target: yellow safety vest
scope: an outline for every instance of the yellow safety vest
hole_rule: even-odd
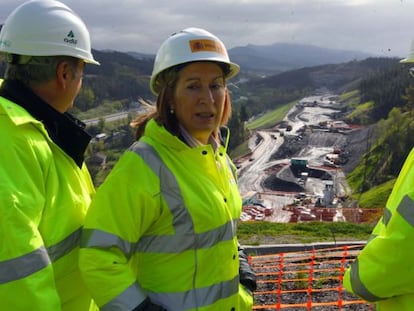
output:
[[[246,293],[239,288],[239,265],[236,227],[241,211],[241,198],[224,148],[220,146],[216,152],[210,145],[191,148],[151,120],[146,126],[145,135],[124,154],[99,189],[88,212],[82,238],[82,248],[80,254],[80,265],[86,282],[101,310],[111,310],[116,306],[121,310],[130,310],[137,306],[148,296],[152,301],[170,311],[197,310],[244,311],[251,310],[252,298],[246,299]]]
[[[414,148],[407,158],[394,186],[393,190],[387,202],[384,214],[374,229],[370,239],[357,258],[346,272],[344,278],[344,285],[347,290],[370,302],[376,302],[377,311],[412,311],[414,307],[414,250],[413,246],[414,236]]]
[[[35,310],[39,311],[50,310],[82,311],[90,310],[91,298],[81,278],[78,266],[78,256],[80,233],[87,207],[90,202],[90,196],[94,191],[91,179],[85,165],[82,169],[50,139],[42,123],[34,119],[26,110],[0,96],[0,253],[0,309],[18,311]]]

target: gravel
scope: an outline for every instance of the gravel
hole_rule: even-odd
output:
[[[347,266],[355,257],[362,246],[346,246],[308,251],[256,256],[251,257],[251,264],[258,277],[258,288],[254,295],[254,310],[257,309],[269,311],[278,310],[296,311],[301,310],[323,311],[338,310],[374,310],[372,305],[366,303],[357,297],[347,292],[341,285],[343,274]]]

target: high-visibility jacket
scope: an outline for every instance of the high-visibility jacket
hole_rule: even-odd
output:
[[[0,309],[18,311],[57,311],[61,310],[72,311],[90,310],[91,298],[81,278],[78,266],[78,256],[80,232],[90,199],[90,195],[94,192],[92,181],[86,167],[79,168],[73,159],[69,156],[51,140],[43,124],[35,119],[22,107],[0,96]]]
[[[252,297],[239,287],[239,272],[238,245],[236,235],[236,225],[241,213],[241,200],[235,178],[229,166],[230,162],[223,145],[216,151],[209,145],[191,148],[151,119],[146,127],[144,136],[124,153],[96,194],[88,211],[82,236],[80,255],[80,267],[88,287],[101,310],[132,310],[146,298],[170,311],[196,310],[201,311],[241,311],[251,310]]]
[[[344,278],[344,285],[347,290],[370,302],[376,302],[377,311],[412,311],[414,307],[414,250],[413,246],[414,236],[414,148],[407,158],[393,188],[382,217],[375,227],[368,242],[346,272]]]

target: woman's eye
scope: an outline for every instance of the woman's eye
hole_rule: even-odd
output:
[[[193,84],[192,85],[188,85],[187,88],[192,90],[195,89],[196,89],[200,86]]]

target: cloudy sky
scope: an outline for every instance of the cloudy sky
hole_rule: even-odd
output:
[[[322,47],[368,52],[380,56],[392,56],[405,57],[410,48],[411,41],[414,37],[414,0],[202,0],[62,0],[80,15],[87,25],[91,34],[93,47],[100,50],[107,49],[155,54],[162,41],[172,33],[190,26],[205,28],[220,37],[228,48],[251,44],[260,45],[267,45],[278,42],[305,44],[310,44]],[[9,13],[25,0],[0,0],[0,23],[3,23]]]

